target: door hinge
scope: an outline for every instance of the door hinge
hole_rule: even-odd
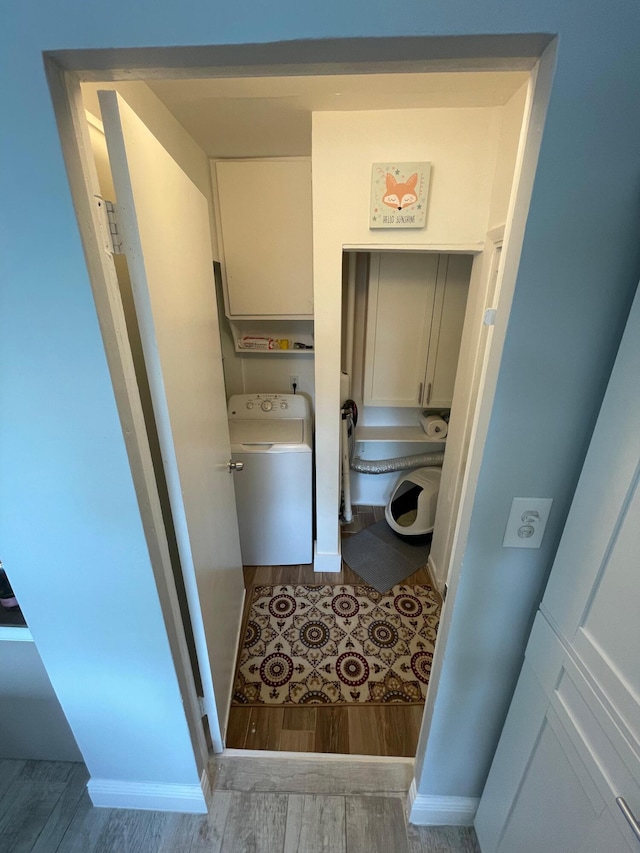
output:
[[[102,240],[105,251],[110,255],[123,254],[122,243],[122,239],[118,231],[116,215],[116,208],[113,202],[104,199],[99,196],[95,196],[95,201],[98,209]]]
[[[445,582],[443,586],[442,597],[443,602],[446,600],[448,591],[448,584]]]
[[[198,696],[198,703],[200,715],[202,717],[206,717],[207,713],[205,706],[205,702],[204,697],[200,696]]]

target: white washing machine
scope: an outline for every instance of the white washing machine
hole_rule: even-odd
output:
[[[242,557],[244,565],[283,565],[312,563],[312,468],[313,456],[311,411],[309,401],[303,395],[283,394],[232,395],[228,404],[228,412],[232,459],[244,465],[234,478]]]

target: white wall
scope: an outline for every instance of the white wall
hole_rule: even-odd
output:
[[[313,402],[314,396],[314,360],[312,356],[277,356],[273,358],[247,355],[241,356],[244,379],[244,393],[263,392],[291,393],[289,378],[291,374],[298,375],[300,380],[297,391],[309,395]]]
[[[106,141],[103,130],[90,122],[89,125],[89,135],[99,181],[100,191],[104,198],[114,202],[116,201],[116,197],[107,150]],[[100,125],[101,122],[98,116],[93,116]]]
[[[487,231],[505,225],[507,213],[511,192],[523,114],[527,95],[528,84],[524,84],[509,100],[500,110],[500,127],[496,157],[495,171],[492,184],[492,191],[488,217],[486,225]]]
[[[344,244],[397,246],[408,245],[461,247],[480,244],[484,239],[497,153],[500,113],[498,108],[440,109],[314,113],[312,149],[313,169],[314,277],[316,368],[317,552],[323,554],[339,554],[338,505],[338,465],[340,337],[342,286],[342,248]],[[401,161],[430,161],[432,165],[430,193],[426,229],[369,230],[368,221],[372,162]]]

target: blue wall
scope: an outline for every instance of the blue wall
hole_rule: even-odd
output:
[[[108,12],[96,3],[49,1],[15,6],[4,14],[0,60],[6,67],[2,79],[2,296],[0,338],[2,365],[2,512],[0,534],[2,551],[54,685],[67,712],[89,691],[98,691],[74,726],[81,748],[95,737],[98,725],[116,724],[116,741],[124,743],[99,775],[119,775],[128,749],[139,749],[158,779],[191,779],[184,737],[168,759],[155,757],[160,733],[179,703],[147,554],[84,264],[42,65],[42,50],[101,47],[241,43],[332,37],[559,33],[558,62],[490,432],[452,626],[469,641],[450,645],[420,792],[478,796],[517,670],[533,601],[552,557],[639,272],[640,112],[637,107],[640,84],[640,6],[636,0],[503,2],[398,0],[393,4],[359,0],[266,4],[252,0],[217,5],[196,0],[111,1]],[[556,500],[544,548],[537,552],[503,550],[500,545],[511,499],[515,494],[551,496]],[[99,696],[127,696],[111,723],[99,713]],[[154,724],[144,729],[135,704],[153,697]],[[542,411],[557,418],[552,437],[539,428]],[[125,602],[115,606],[115,593],[126,592]]]

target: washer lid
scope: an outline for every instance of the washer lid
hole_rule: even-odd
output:
[[[232,445],[280,444],[295,445],[303,444],[304,439],[304,419],[286,419],[260,420],[238,419],[229,421],[230,441]]]

